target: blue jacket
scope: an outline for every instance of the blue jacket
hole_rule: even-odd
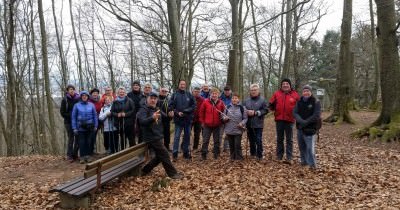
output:
[[[190,92],[179,90],[177,90],[171,97],[171,99],[169,105],[169,110],[173,110],[174,112],[174,123],[181,125],[188,124],[186,123],[191,123],[191,121],[193,117],[195,108],[196,108],[196,101]],[[180,112],[184,113],[185,114],[181,117],[180,118],[178,114]]]
[[[220,97],[220,99],[224,102],[225,106],[227,106],[231,104],[232,94],[228,97],[229,96],[226,96],[223,92]]]
[[[200,95],[205,99],[209,98],[210,94],[210,90],[209,92],[205,92],[202,90],[201,89]]]
[[[92,103],[80,101],[81,102],[76,103],[73,108],[71,120],[72,120],[72,129],[75,130],[82,131],[86,131],[88,130],[84,128],[86,123],[86,125],[88,125],[94,129],[98,129],[98,122],[97,115],[95,107]]]

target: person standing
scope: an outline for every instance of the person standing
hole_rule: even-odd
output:
[[[223,102],[225,106],[225,108],[230,105],[231,105],[232,97],[232,92],[230,87],[225,85],[223,93],[221,94],[220,98]],[[229,150],[229,147],[230,145],[227,139],[225,137],[225,139],[223,138],[224,130],[224,125],[221,126],[223,126],[221,130],[220,138],[221,140],[224,139],[223,148],[223,150],[224,152]]]
[[[167,150],[162,142],[163,136],[163,126],[162,119],[160,111],[156,105],[158,98],[157,94],[153,92],[149,93],[144,107],[141,107],[137,114],[138,119],[140,128],[143,135],[143,140],[154,150],[155,156],[152,160],[147,163],[142,169],[142,174],[145,175],[149,174],[155,166],[156,167],[161,162],[168,176],[173,179],[182,179],[182,174],[178,173],[176,169],[173,165],[171,161]]]
[[[220,136],[222,125],[222,115],[224,111],[224,106],[223,102],[219,98],[220,91],[216,88],[211,89],[211,95],[209,99],[205,99],[200,108],[199,113],[199,121],[201,122],[203,130],[203,141],[201,154],[202,160],[206,160],[208,151],[209,141],[212,134],[213,136],[214,146],[213,151],[214,159],[218,159],[220,152]]]
[[[133,114],[134,118],[133,128],[132,129],[134,130],[133,134],[133,138],[135,138],[135,135],[138,139],[138,143],[142,142],[142,140],[140,136],[140,131],[139,127],[137,123],[136,116],[138,109],[139,111],[140,105],[140,101],[145,97],[142,91],[141,90],[141,85],[139,80],[135,80],[132,84],[132,91],[128,93],[128,97],[134,102],[135,109]]]
[[[202,89],[200,95],[205,99],[209,98],[210,94],[210,88],[208,84],[206,83],[202,85]]]
[[[112,115],[114,118],[114,125],[118,128],[119,132],[120,139],[121,145],[121,150],[125,149],[126,145],[126,139],[128,139],[129,147],[133,147],[136,143],[134,137],[134,133],[133,131],[135,115],[134,117],[135,107],[134,102],[126,95],[125,88],[120,87],[117,92],[117,99],[113,103],[111,110]]]
[[[276,124],[277,140],[277,145],[276,154],[278,160],[282,160],[285,152],[284,143],[284,139],[286,134],[286,163],[292,164],[293,144],[293,125],[295,121],[293,114],[293,110],[296,104],[299,99],[298,93],[292,88],[290,79],[283,79],[281,82],[281,88],[275,92],[269,101],[269,108],[274,111],[275,120]]]
[[[105,99],[107,96],[111,96],[112,97],[112,101],[114,101],[115,100],[117,96],[113,93],[113,89],[111,87],[107,86],[104,89],[104,93],[101,97],[100,101],[103,107],[105,103]]]
[[[67,132],[67,161],[72,162],[78,158],[78,142],[75,138],[74,133],[72,127],[71,116],[74,105],[78,102],[80,98],[79,96],[80,95],[75,92],[75,87],[71,84],[66,87],[66,92],[64,97],[61,102],[60,111],[60,113],[64,120],[64,126]]]
[[[157,102],[157,106],[160,110],[161,115],[162,119],[163,128],[164,144],[168,151],[173,151],[171,150],[170,149],[170,134],[171,136],[170,127],[170,122],[172,118],[168,116],[169,110],[170,112],[168,105],[169,104],[168,95],[169,92],[167,88],[160,88],[158,101]]]
[[[242,135],[246,127],[247,120],[247,109],[240,104],[240,99],[238,94],[234,93],[232,96],[232,103],[226,107],[225,115],[223,119],[225,123],[224,130],[226,135],[226,139],[229,143],[230,155],[231,160],[243,160],[242,150],[241,143]]]
[[[112,154],[116,152],[118,152],[118,145],[119,141],[118,130],[115,126],[113,120],[111,110],[112,106],[113,96],[106,96],[104,99],[104,103],[105,103],[101,110],[99,115],[99,119],[103,124],[103,132],[104,146],[107,153],[108,154]]]
[[[145,106],[147,96],[153,91],[153,88],[151,84],[150,83],[146,83],[144,86],[143,92],[143,96],[140,101],[139,103],[140,107]]]
[[[250,97],[245,100],[243,105],[247,110],[248,120],[246,125],[250,148],[250,155],[257,158],[259,160],[263,159],[263,150],[262,135],[264,124],[264,116],[268,113],[267,106],[264,98],[260,94],[260,89],[258,84],[251,84],[250,87]]]
[[[199,120],[199,110],[204,100],[205,99],[201,96],[200,95],[200,88],[198,87],[194,87],[192,91],[192,94],[196,101],[196,108],[194,111],[194,115],[192,127],[194,136],[193,143],[193,150],[197,150],[198,149],[200,136],[202,130],[201,123]]]
[[[178,156],[180,137],[183,129],[184,130],[184,134],[182,146],[183,154],[184,159],[191,159],[191,155],[189,150],[190,140],[190,130],[193,117],[193,113],[196,107],[196,103],[194,98],[191,93],[186,91],[186,81],[180,79],[178,87],[178,90],[172,95],[169,106],[171,111],[169,115],[174,117],[175,130],[173,148],[173,158],[175,162]]]
[[[92,88],[94,89],[90,90],[90,95],[89,102],[94,104],[96,110],[97,116],[98,118],[102,107],[103,107],[103,104],[100,99],[100,90],[96,88]],[[99,124],[98,128],[94,133],[92,136],[92,138],[90,146],[90,155],[93,155],[96,151],[95,152],[97,136],[98,131],[102,126],[102,124]]]
[[[298,144],[300,153],[301,165],[307,165],[312,169],[316,169],[317,165],[315,154],[315,150],[316,136],[318,129],[318,124],[320,120],[321,108],[320,102],[312,95],[312,87],[308,85],[304,85],[302,92],[302,96],[296,105],[293,111],[293,114],[296,120],[297,136],[298,140]]]
[[[80,159],[81,164],[89,162],[89,156],[91,153],[91,142],[92,136],[97,129],[98,125],[97,113],[96,112],[95,107],[92,103],[88,102],[89,98],[89,93],[86,91],[82,91],[80,94],[81,100],[74,105],[71,117],[72,123],[72,127],[74,134],[78,136],[79,141]]]

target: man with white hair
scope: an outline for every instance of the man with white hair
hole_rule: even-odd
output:
[[[210,88],[208,84],[209,83],[206,83],[202,85],[202,89],[200,95],[205,99],[209,98],[210,96]]]
[[[263,157],[263,150],[262,135],[264,123],[264,117],[268,112],[267,105],[264,98],[260,94],[260,88],[258,84],[251,84],[250,87],[250,97],[245,100],[243,104],[247,110],[248,120],[246,125],[247,129],[247,133],[249,141],[250,147],[250,155],[257,158],[260,161]]]

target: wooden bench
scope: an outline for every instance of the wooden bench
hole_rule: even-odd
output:
[[[92,162],[87,164],[86,165],[83,176],[60,185],[50,190],[49,192],[59,192],[61,204],[60,202],[61,208],[89,208],[89,195],[95,193],[101,186],[115,178],[120,177],[127,174],[136,176],[140,175],[141,164],[144,163],[148,155],[148,148],[146,143],[142,143],[135,146],[131,147],[119,152]]]

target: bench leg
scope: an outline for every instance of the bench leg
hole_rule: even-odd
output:
[[[76,197],[69,195],[65,193],[60,193],[60,199],[61,203],[60,204],[62,208],[89,208],[89,200],[90,200],[88,195],[83,197]]]
[[[141,176],[141,168],[142,168],[140,164],[139,166],[137,166],[131,169],[127,174],[127,176]]]

